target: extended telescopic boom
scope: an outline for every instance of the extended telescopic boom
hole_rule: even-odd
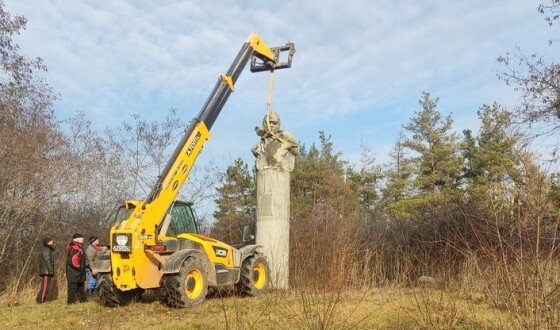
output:
[[[154,201],[160,194],[163,187],[168,188],[170,183],[174,184],[170,186],[175,189],[183,184],[186,176],[180,178],[180,168],[176,165],[183,164],[189,166],[186,170],[188,174],[194,160],[188,161],[190,156],[199,142],[202,134],[199,134],[200,126],[205,126],[205,130],[209,131],[220,113],[229,96],[234,90],[234,85],[249,60],[251,60],[251,72],[272,71],[279,69],[290,68],[295,50],[294,44],[290,43],[280,47],[269,48],[257,34],[252,34],[247,39],[225,75],[221,75],[207,100],[196,118],[191,121],[178,145],[152,190],[146,199],[144,204],[148,204]],[[287,61],[281,61],[281,56],[287,52]],[[180,157],[184,150],[187,157]],[[170,203],[176,198],[173,198]]]

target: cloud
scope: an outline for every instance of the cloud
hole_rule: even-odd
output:
[[[68,117],[81,108],[99,129],[114,125],[137,112],[149,120],[159,119],[166,108],[175,107],[189,119],[197,114],[220,74],[225,72],[248,35],[257,31],[270,46],[278,46],[290,41],[295,42],[297,49],[292,69],[275,72],[273,103],[280,113],[286,128],[291,129],[299,139],[309,144],[317,140],[319,130],[324,129],[345,152],[358,154],[361,140],[370,141],[373,147],[391,144],[402,124],[418,110],[417,101],[424,89],[439,98],[442,112],[476,120],[476,109],[483,103],[499,102],[512,105],[518,96],[495,77],[495,58],[518,45],[536,51],[545,49],[549,31],[533,3],[525,1],[404,1],[328,0],[316,2],[290,0],[261,2],[235,1],[212,2],[198,1],[55,1],[5,0],[5,6],[13,14],[22,14],[28,18],[28,27],[17,40],[28,55],[42,57],[49,69],[47,79],[62,98],[56,106],[58,116]],[[260,123],[266,107],[268,77],[266,73],[252,74],[245,70],[214,129],[213,153],[234,155],[246,152],[254,140],[251,129]]]

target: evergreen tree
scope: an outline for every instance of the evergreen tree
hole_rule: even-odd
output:
[[[480,170],[476,161],[475,156],[476,158],[477,146],[476,137],[473,136],[472,130],[468,129],[463,131],[463,140],[460,144],[461,152],[464,160],[463,169],[463,178],[469,180],[476,177],[480,174]]]
[[[450,132],[453,120],[448,115],[445,119],[437,109],[438,98],[432,99],[428,92],[423,92],[422,98],[418,101],[423,110],[419,111],[404,128],[412,135],[404,139],[402,146],[407,150],[411,151],[411,157],[404,160],[404,164],[411,167],[411,196],[396,202],[396,205],[392,205],[393,209],[407,210],[409,215],[422,216],[422,210],[434,212],[447,202],[456,200],[459,196],[460,173],[462,161],[457,152],[457,138],[455,133]]]
[[[243,226],[254,220],[254,216],[256,207],[256,194],[255,175],[249,170],[248,166],[240,157],[233,162],[235,163],[227,168],[222,186],[217,188],[218,196],[216,200],[217,208],[213,215],[216,221],[212,230],[212,236],[220,240],[230,243],[237,243],[242,241]]]
[[[300,146],[300,155],[296,159],[295,167],[291,177],[291,226],[290,249],[290,269],[291,283],[296,287],[301,284],[309,288],[310,282],[321,286],[336,285],[337,280],[343,281],[345,277],[340,274],[346,268],[348,259],[355,256],[351,254],[356,251],[355,245],[357,241],[358,231],[358,218],[360,207],[360,200],[357,192],[354,188],[353,182],[346,177],[347,163],[339,152],[335,152],[330,137],[319,131],[320,146],[313,145],[308,149],[304,146]]]
[[[381,169],[375,165],[375,161],[374,157],[370,155],[370,150],[363,146],[360,162],[360,167],[356,169],[350,166],[347,171],[347,177],[352,183],[354,192],[358,197],[360,205],[360,219],[365,222],[373,218],[376,211],[376,205],[379,199],[378,188],[378,184],[381,178]]]
[[[306,216],[323,214],[331,212],[340,213],[344,213],[346,208],[350,208],[357,210],[356,205],[358,201],[357,197],[354,202],[347,203],[351,198],[348,194],[351,184],[345,180],[345,176],[347,161],[341,159],[341,153],[335,153],[333,150],[333,144],[330,140],[330,136],[326,136],[324,132],[320,130],[319,137],[321,144],[321,149],[319,149],[313,144],[308,152],[305,146],[300,147],[300,156],[296,158],[296,165],[291,177],[292,203],[292,209],[296,212],[300,212]]]
[[[410,181],[412,174],[412,170],[410,165],[410,161],[406,158],[407,153],[403,145],[404,136],[401,130],[397,137],[392,150],[389,154],[391,160],[386,166],[384,174],[385,179],[385,184],[382,190],[382,199],[385,210],[392,219],[402,219],[410,217],[409,212],[406,207],[406,203],[399,203],[406,198],[411,196],[411,185]]]
[[[492,202],[495,206],[497,202],[501,205],[508,200],[512,199],[515,194],[512,190],[515,183],[521,180],[520,173],[517,167],[520,155],[516,145],[521,136],[513,132],[510,114],[497,104],[490,105],[483,105],[478,111],[478,115],[481,120],[480,134],[475,138],[469,130],[464,131],[464,139],[461,145],[462,152],[465,159],[463,175],[467,182],[467,196],[471,201]]]

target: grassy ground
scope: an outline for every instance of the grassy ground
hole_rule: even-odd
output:
[[[3,301],[0,310],[0,329],[66,329],[77,328],[100,329],[311,329],[495,329],[508,328],[502,314],[479,298],[454,292],[426,289],[377,289],[364,291],[348,291],[332,294],[294,292],[272,292],[264,297],[254,298],[229,297],[208,299],[201,305],[187,309],[172,309],[158,302],[146,303],[134,303],[126,307],[106,308],[95,301],[67,306],[64,298],[37,306],[31,293],[22,297],[16,306]]]

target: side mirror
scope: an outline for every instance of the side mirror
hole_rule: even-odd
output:
[[[253,242],[255,240],[255,236],[252,230],[250,225],[245,225],[243,228],[243,243]]]

